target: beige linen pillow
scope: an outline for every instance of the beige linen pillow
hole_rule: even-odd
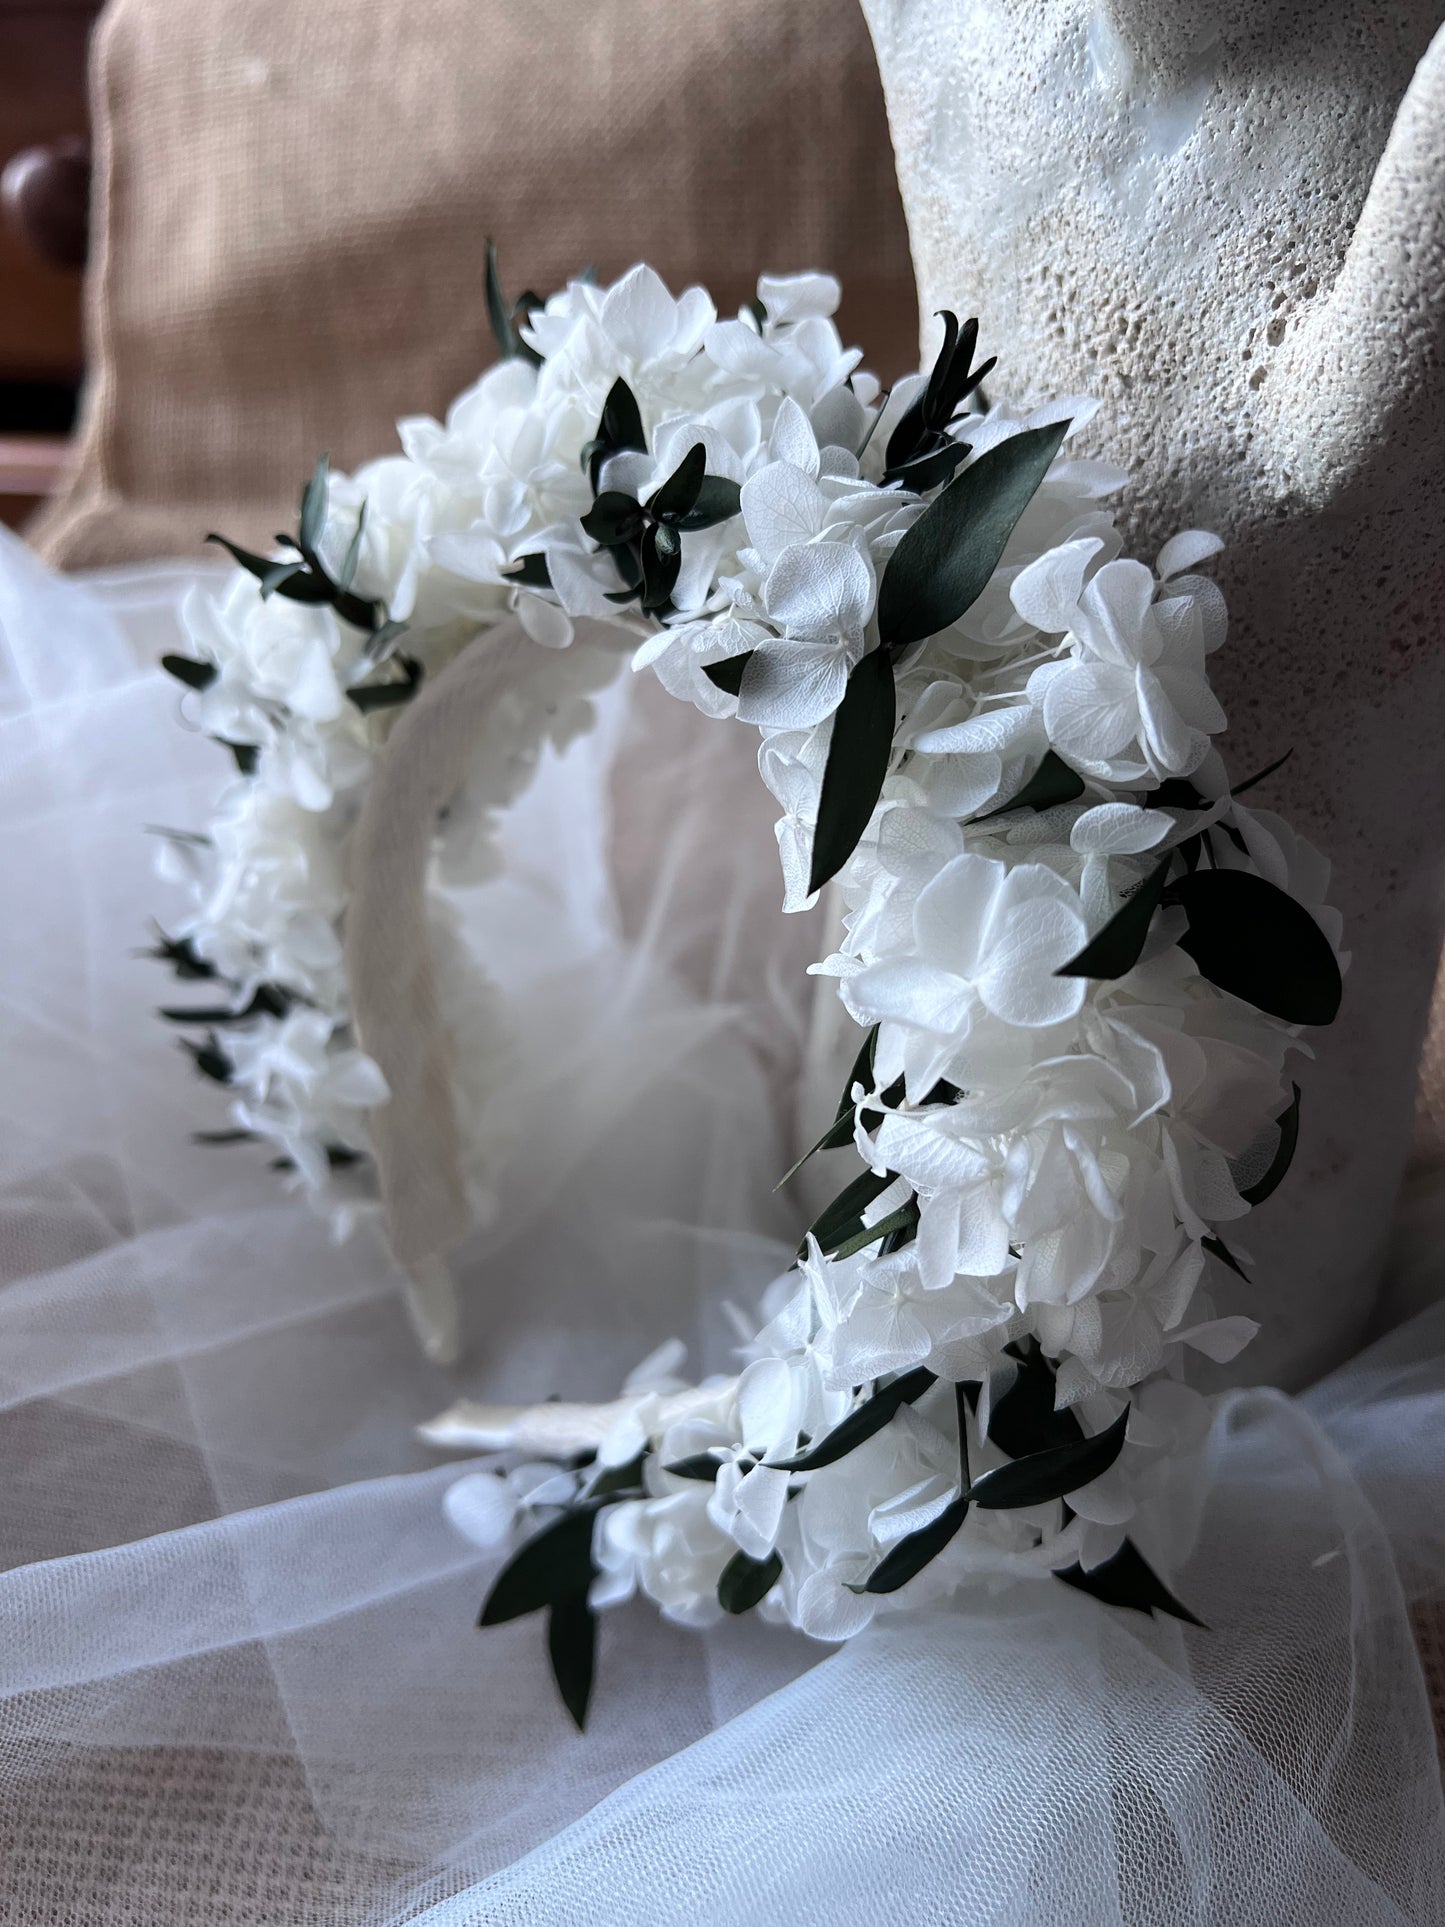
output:
[[[508,290],[551,290],[589,262],[606,277],[645,257],[676,286],[701,279],[727,310],[749,296],[758,271],[829,268],[847,287],[843,327],[886,377],[916,362],[917,307],[883,104],[865,24],[848,0],[374,0],[115,0],[97,30],[92,78],[97,145],[95,251],[87,308],[93,372],[74,479],[34,533],[44,555],[66,567],[193,551],[210,527],[259,541],[293,515],[297,488],[322,448],[344,467],[392,449],[397,416],[441,409],[494,356],[483,302],[484,238],[496,236]]]

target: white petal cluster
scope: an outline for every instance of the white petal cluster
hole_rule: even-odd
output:
[[[1067,448],[1095,405],[1076,398],[1024,413],[1000,401],[947,427],[974,469],[1015,437],[1056,427],[1065,438],[978,594],[936,633],[895,652],[896,730],[877,808],[837,883],[842,936],[816,968],[874,1040],[867,1074],[847,1095],[870,1184],[860,1222],[890,1235],[808,1247],[778,1287],[742,1373],[652,1432],[635,1401],[603,1465],[643,1458],[644,1490],[598,1511],[595,1604],[643,1591],[688,1624],[711,1618],[728,1562],[782,1560],[765,1608],[829,1639],[858,1630],[885,1596],[855,1590],[893,1546],[930,1523],[1001,1456],[987,1418],[1031,1359],[1046,1359],[1057,1404],[1088,1438],[1128,1412],[1126,1445],[1109,1471],[1061,1504],[970,1512],[963,1528],[900,1597],[955,1584],[961,1575],[1098,1565],[1132,1532],[1167,1551],[1169,1471],[1200,1437],[1203,1405],[1186,1383],[1191,1354],[1227,1361],[1254,1327],[1214,1311],[1209,1279],[1277,1133],[1299,1029],[1216,987],[1195,960],[1183,909],[1164,906],[1130,969],[1103,980],[1065,971],[1174,851],[1285,891],[1339,950],[1325,862],[1275,817],[1234,800],[1213,740],[1226,724],[1206,672],[1226,629],[1221,592],[1200,570],[1219,542],[1186,530],[1150,564],[1125,556],[1108,501],[1126,477]],[[763,278],[757,304],[727,320],[697,287],[676,296],[640,266],[608,288],[580,279],[533,311],[519,331],[528,353],[493,368],[438,421],[402,423],[402,454],[332,482],[322,552],[339,569],[355,534],[355,590],[407,625],[404,650],[431,676],[504,614],[517,613],[544,666],[504,704],[438,855],[450,875],[485,871],[491,819],[523,783],[541,745],[583,726],[601,669],[576,639],[576,619],[602,617],[632,633],[635,665],[705,712],[756,727],[762,778],[776,799],[786,908],[807,905],[825,766],[850,675],[880,646],[879,603],[891,560],[948,481],[915,493],[890,473],[890,444],[931,392],[923,374],[882,395],[833,325],[839,287],[826,275]],[[283,1005],[228,1033],[238,1123],[277,1142],[308,1187],[325,1190],[329,1152],[365,1149],[365,1114],[385,1093],[349,1031],[343,951],[348,839],[392,710],[359,707],[356,687],[399,674],[333,609],[292,602],[239,577],[187,612],[197,660],[215,674],[184,700],[196,725],[255,752],[255,774],[226,792],[206,839],[169,841],[164,864],[192,893],[186,935],[244,1009],[258,991],[284,992]],[[485,998],[468,1002],[469,959],[448,945],[463,1131],[490,1144],[486,1088],[505,1019]],[[848,1456],[808,1472],[779,1468],[895,1375],[922,1368],[937,1379]],[[673,567],[662,597],[627,575],[626,543],[593,539],[602,497],[622,508]],[[674,511],[667,492],[699,448],[717,512]],[[515,1503],[561,1504],[551,1485],[522,1482]],[[1067,783],[1031,802],[1027,787],[1051,769]],[[702,1456],[716,1476],[686,1478],[666,1468]],[[963,1418],[953,1385],[977,1388]]]

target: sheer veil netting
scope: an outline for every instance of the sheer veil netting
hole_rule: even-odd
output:
[[[437,1464],[412,1429],[458,1395],[609,1397],[644,1353],[676,1334],[701,1372],[729,1365],[728,1301],[751,1306],[797,1236],[796,1209],[773,1196],[807,1026],[803,968],[821,933],[777,914],[772,836],[743,745],[624,675],[591,735],[546,763],[507,827],[509,873],[461,903],[516,1011],[516,1143],[499,1217],[462,1254],[467,1361],[450,1374],[420,1359],[380,1240],[367,1228],[339,1247],[251,1148],[195,1144],[218,1120],[216,1094],[185,1074],[153,1013],[167,982],[144,957],[149,911],[166,912],[143,826],[195,824],[223,774],[214,745],[177,727],[175,692],[155,670],[192,571],[161,567],[64,583],[7,537],[0,552],[0,774],[5,800],[0,1500],[0,1920],[70,1927],[268,1922],[310,1927],[819,1923],[819,1927],[1156,1927],[1439,1922],[1445,1903],[1441,1778],[1409,1609],[1445,1588],[1445,1305],[1436,1302],[1303,1397],[1240,1391],[1220,1411],[1199,1551],[1180,1585],[1210,1631],[1185,1631],[1040,1582],[879,1625],[839,1653],[749,1621],[697,1635],[637,1605],[606,1616],[590,1728],[579,1737],[558,1704],[531,1621],[478,1633],[475,1613],[497,1562],[453,1533],[440,1502],[460,1463]]]

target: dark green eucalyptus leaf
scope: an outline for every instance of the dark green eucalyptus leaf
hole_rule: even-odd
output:
[[[1272,762],[1238,785],[1232,787],[1231,794],[1236,798],[1257,786],[1280,768],[1289,760],[1293,753],[1293,747]]]
[[[1171,777],[1158,784],[1154,789],[1143,792],[1137,799],[1141,807],[1164,807],[1188,810],[1196,810],[1208,807],[1208,800],[1185,778]]]
[[[157,927],[157,945],[142,954],[171,966],[178,978],[188,981],[214,980],[219,975],[214,965],[200,956],[195,949],[191,938],[172,939]]]
[[[234,1066],[221,1048],[216,1035],[212,1034],[203,1042],[181,1040],[182,1047],[191,1057],[198,1072],[212,1081],[222,1084],[228,1084],[232,1081]]]
[[[348,698],[364,715],[383,708],[399,706],[411,700],[416,693],[423,679],[422,665],[414,658],[406,657],[400,659],[405,671],[405,679],[350,687],[347,692]]]
[[[591,1549],[597,1505],[587,1503],[571,1508],[524,1543],[498,1575],[483,1606],[478,1624],[485,1626],[502,1623],[587,1591],[593,1572]]]
[[[808,888],[810,894],[820,890],[847,862],[868,826],[886,778],[896,721],[896,698],[892,658],[882,647],[863,657],[851,672],[841,704],[835,714],[821,788]]]
[[[306,562],[297,558],[277,561],[260,580],[260,593],[263,600],[284,589],[295,581],[299,594],[293,593],[293,599],[310,600],[320,603],[330,598],[321,585],[308,576]]]
[[[693,506],[686,514],[677,518],[676,525],[681,532],[698,532],[722,523],[740,512],[740,485],[724,477],[705,475]]]
[[[259,745],[237,743],[223,738],[215,738],[216,741],[230,752],[239,773],[248,777],[255,774],[259,758]]]
[[[219,672],[215,664],[195,660],[181,655],[168,653],[161,656],[161,666],[165,672],[191,689],[199,691],[206,689],[214,682]]]
[[[717,1587],[717,1600],[726,1612],[737,1615],[747,1612],[758,1605],[781,1576],[782,1562],[776,1550],[760,1561],[740,1551],[730,1559],[720,1576]]]
[[[349,623],[371,634],[375,634],[379,618],[385,613],[380,604],[331,585],[329,598],[337,615]],[[290,584],[278,591],[283,595],[290,594]]]
[[[892,392],[891,387],[882,389],[874,404],[874,411],[872,419],[854,456],[861,464],[862,458],[872,441],[882,419]]]
[[[981,384],[997,365],[997,356],[990,356],[976,367],[971,369],[965,378],[955,381],[952,385],[950,420],[956,415],[962,404],[970,395],[977,394],[982,412],[988,412]]]
[[[333,601],[333,587],[311,573],[304,563],[293,558],[280,561],[258,555],[213,532],[204,539],[223,547],[240,566],[258,579],[263,596],[279,592],[284,598],[314,605],[323,605]]]
[[[927,494],[948,480],[970,455],[968,445],[945,436],[936,447],[921,453],[888,472],[884,479],[888,483],[899,482],[912,493]]]
[[[334,1169],[348,1168],[363,1161],[364,1154],[345,1146],[333,1144],[325,1147],[325,1154],[329,1168]],[[295,1169],[294,1160],[284,1156],[271,1160],[269,1168],[274,1171],[290,1171]]]
[[[857,1407],[821,1440],[796,1457],[782,1462],[769,1462],[773,1469],[794,1472],[813,1471],[837,1462],[885,1427],[905,1404],[911,1404],[936,1382],[936,1374],[925,1367],[917,1367],[902,1374]]]
[[[515,565],[509,567],[505,572],[509,580],[533,589],[550,589],[551,583],[546,555],[542,552],[534,552],[522,556]]]
[[[227,1005],[190,1009],[182,1007],[161,1007],[157,1013],[163,1020],[177,1024],[219,1026],[242,1023],[262,1015],[281,1017],[286,1015],[295,1000],[279,986],[263,984],[257,988],[244,1008],[234,1009]]]
[[[664,1467],[665,1471],[680,1478],[700,1482],[715,1482],[722,1462],[710,1453],[701,1452],[670,1463]]]
[[[363,500],[358,512],[357,525],[346,552],[338,579],[339,586],[343,591],[351,588],[359,562],[367,515],[367,503]]]
[[[713,684],[730,695],[737,696],[740,692],[743,673],[754,652],[747,651],[704,666],[704,673]]]
[[[1180,942],[1203,976],[1218,987],[1286,1023],[1317,1026],[1330,1024],[1338,1013],[1343,987],[1338,963],[1326,935],[1306,908],[1265,878],[1243,871],[1201,870],[1171,886],[1170,901],[1183,905],[1190,925]]]
[[[1038,812],[1076,800],[1085,790],[1085,781],[1050,748],[1045,754],[1037,770],[1025,785],[1010,801],[982,814],[974,820],[983,821],[1018,809],[1029,808]]]
[[[920,1219],[920,1207],[916,1196],[874,1224],[862,1226],[859,1230],[841,1241],[829,1251],[825,1248],[829,1255],[838,1260],[846,1259],[875,1243],[890,1240],[902,1233],[911,1231],[915,1233]]]
[[[918,394],[894,425],[885,448],[885,480],[890,479],[899,468],[915,457],[923,446],[927,433],[924,417],[925,390]]]
[[[583,463],[595,492],[602,464],[612,455],[628,450],[646,452],[646,441],[639,407],[629,386],[621,376],[614,381],[604,404],[597,435],[583,451]]]
[[[833,1120],[825,1132],[788,1170],[775,1188],[780,1191],[814,1154],[822,1150],[841,1148],[853,1141],[855,1114],[851,1093],[855,1084],[861,1084],[871,1090],[879,1026],[875,1023],[866,1034],[850,1073]]]
[[[407,633],[408,624],[404,621],[387,620],[373,632],[367,647],[367,658],[375,667],[384,660],[397,640]]]
[[[745,310],[752,318],[760,333],[766,324],[768,318],[766,306],[759,298],[754,298],[745,303]]]
[[[1099,1566],[1087,1572],[1077,1565],[1055,1573],[1055,1577],[1108,1605],[1153,1614],[1162,1612],[1203,1629],[1204,1623],[1178,1601],[1159,1579],[1130,1540],[1126,1540],[1119,1552]]]
[[[902,1540],[892,1548],[869,1577],[861,1590],[870,1594],[887,1594],[897,1591],[926,1567],[948,1544],[962,1526],[969,1510],[969,1498],[965,1494],[955,1499],[930,1523]]]
[[[935,311],[944,324],[944,339],[923,395],[922,418],[930,428],[942,427],[950,418],[954,410],[947,396],[952,368],[960,348],[960,329],[956,314],[950,310]],[[965,377],[977,341],[978,323],[975,317],[966,324],[962,346],[962,364]]]
[[[1201,1248],[1218,1259],[1247,1283],[1252,1282],[1239,1261],[1222,1239],[1216,1235],[1210,1235],[1201,1239]]]
[[[1104,1432],[1082,1440],[1031,1453],[985,1473],[973,1483],[969,1497],[982,1510],[1022,1509],[1062,1498],[1097,1479],[1113,1465],[1124,1446],[1129,1407]]]
[[[607,490],[596,496],[592,508],[580,520],[583,531],[593,540],[606,548],[637,540],[645,526],[643,512],[635,498],[621,491]]]
[[[945,359],[941,356],[933,371],[925,398],[925,416],[929,427],[936,431],[946,428],[954,419],[962,402],[997,362],[991,358],[975,370],[972,363],[979,332],[977,318],[970,318],[957,333],[956,339]]]
[[[329,457],[323,453],[318,459],[312,476],[303,490],[300,503],[300,517],[297,540],[299,548],[308,559],[316,554],[324,533],[328,501]]]
[[[619,376],[614,382],[605,401],[602,419],[602,430],[613,452],[629,451],[646,452],[646,440],[639,406],[633,393],[626,381]]]
[[[1272,1195],[1287,1174],[1293,1160],[1298,1140],[1301,1094],[1299,1084],[1293,1084],[1291,1102],[1278,1119],[1279,1141],[1269,1166],[1259,1179],[1240,1191],[1240,1196],[1252,1206],[1256,1206]]]
[[[1152,919],[1161,899],[1172,856],[1168,855],[1161,859],[1084,949],[1067,963],[1056,970],[1055,975],[1109,980],[1123,976],[1137,963],[1144,947]]]
[[[676,522],[693,510],[701,492],[706,470],[706,448],[700,441],[691,447],[671,476],[658,487],[648,501],[648,511],[656,520]]]
[[[517,356],[519,344],[513,325],[511,311],[503,294],[494,242],[488,237],[485,250],[485,296],[489,321],[499,355],[503,360]]]
[[[669,611],[672,592],[677,582],[681,566],[681,539],[675,529],[653,525],[646,530],[641,540],[641,560],[643,577],[642,608],[645,612],[661,615]]]
[[[888,561],[880,587],[878,610],[879,633],[886,648],[895,652],[946,629],[972,606],[986,587],[1016,525],[1043,480],[1070,424],[1066,422],[1017,433],[970,462],[906,532]]]
[[[646,1454],[645,1449],[628,1462],[615,1466],[602,1468],[588,1485],[585,1497],[588,1501],[612,1497],[639,1489],[642,1482],[642,1469]]]
[[[214,543],[224,548],[236,563],[257,578],[263,578],[275,565],[274,558],[259,555],[240,546],[224,536],[214,531],[205,536],[206,543]]]
[[[586,1592],[568,1594],[553,1602],[549,1613],[547,1633],[548,1656],[553,1676],[562,1700],[579,1731],[585,1730],[586,1715],[594,1681],[596,1644],[596,1616],[588,1604]]]
[[[992,1404],[988,1436],[1013,1460],[1037,1451],[1082,1442],[1084,1435],[1076,1414],[1071,1409],[1055,1410],[1055,1372],[1034,1344],[1018,1355],[1018,1369],[1011,1386]]]
[[[829,1244],[849,1235],[860,1226],[862,1211],[898,1178],[896,1173],[864,1171],[852,1180],[830,1203],[809,1228],[809,1234],[826,1250]],[[807,1250],[807,1237],[799,1247],[799,1257]]]

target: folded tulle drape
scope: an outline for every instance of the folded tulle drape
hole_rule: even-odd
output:
[[[1435,1922],[1445,1888],[1439,1765],[1407,1608],[1445,1586],[1445,1310],[1433,1309],[1299,1400],[1242,1393],[1219,1415],[1200,1551],[1179,1587],[1210,1630],[1183,1633],[1044,1583],[881,1625],[838,1655],[754,1622],[685,1633],[639,1605],[606,1615],[589,1731],[579,1738],[558,1706],[534,1625],[474,1628],[493,1565],[447,1528],[440,1500],[458,1465],[436,1465],[411,1429],[457,1396],[610,1396],[644,1352],[678,1334],[700,1371],[729,1364],[728,1301],[751,1303],[797,1236],[795,1210],[772,1197],[805,1022],[797,987],[817,936],[777,916],[771,837],[742,813],[757,783],[734,736],[621,686],[595,734],[547,764],[508,830],[509,876],[459,903],[473,927],[507,934],[488,954],[516,1018],[518,1147],[500,1216],[462,1251],[467,1362],[446,1374],[418,1357],[380,1238],[368,1227],[338,1248],[250,1147],[197,1146],[191,1134],[224,1123],[224,1102],[179,1064],[153,1007],[182,998],[140,950],[163,900],[142,825],[190,826],[223,775],[214,746],[175,727],[175,695],[151,665],[171,645],[184,570],[56,583],[8,537],[0,547],[0,791],[4,836],[0,1224],[0,1919],[82,1927],[283,1921],[318,1927],[780,1923],[876,1927]],[[631,789],[616,784],[646,727],[655,752]]]

